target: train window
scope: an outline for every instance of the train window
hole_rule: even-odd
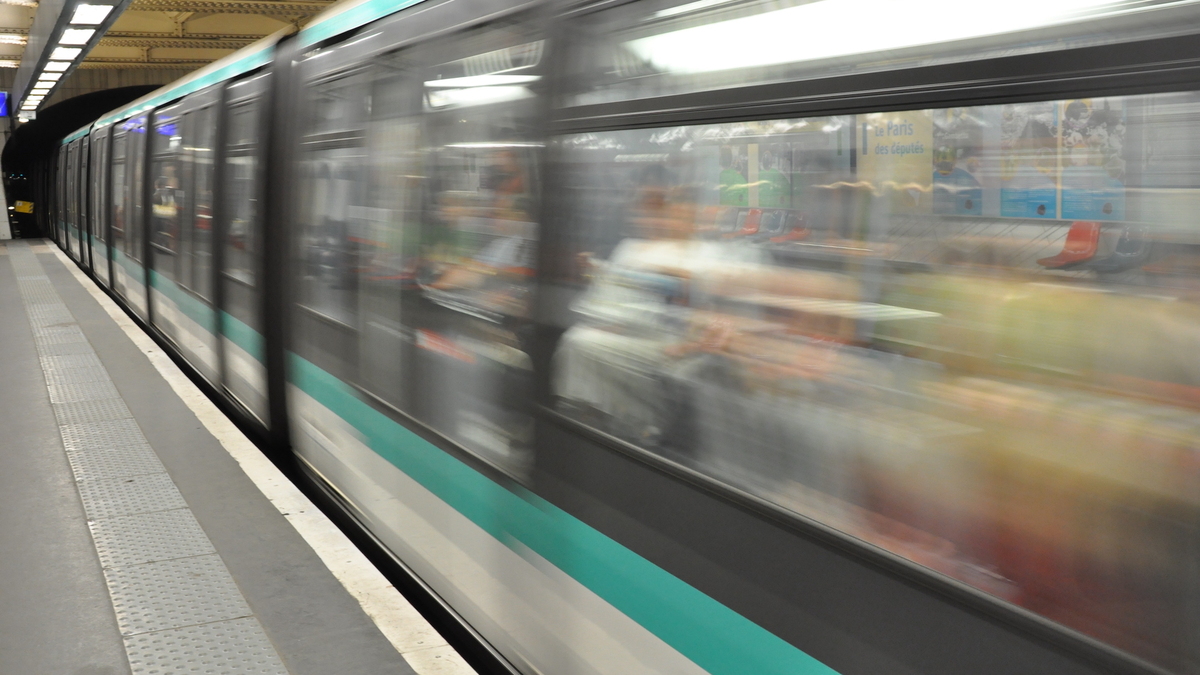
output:
[[[107,242],[107,234],[104,230],[104,170],[108,165],[108,148],[107,137],[97,136],[91,144],[91,196],[90,200],[91,208],[91,234],[93,239],[102,245]],[[94,258],[107,259],[107,254],[101,245],[94,254]],[[107,274],[108,266],[94,263]]]
[[[425,171],[429,181],[426,226],[421,241],[419,282],[422,302],[415,338],[422,391],[419,414],[427,423],[505,471],[520,475],[529,467],[531,441],[529,341],[531,337],[529,302],[535,270],[540,139],[534,128],[535,98],[542,71],[542,43],[530,34],[529,23],[500,24],[456,38],[450,50],[422,75],[426,113],[424,123]],[[429,57],[437,55],[439,47],[430,45]]]
[[[66,185],[68,160],[67,156],[68,150],[67,146],[62,146],[58,154],[55,176],[55,188],[58,192],[59,197],[55,208],[56,230],[58,234],[58,242],[65,249],[69,247],[69,240],[67,236]]]
[[[92,253],[91,238],[90,234],[93,224],[90,202],[91,172],[95,170],[90,135],[85,135],[80,141],[80,153],[81,161],[78,196],[82,259],[86,267],[91,268],[94,263],[91,258]]]
[[[73,143],[66,146],[66,162],[63,168],[64,200],[63,204],[64,208],[68,248],[71,256],[78,257],[78,245],[76,195],[76,181],[78,162],[78,146]]]
[[[125,195],[125,213],[129,216],[126,225],[125,254],[135,261],[141,261],[143,257],[144,226],[143,213],[144,200],[143,196],[145,156],[146,116],[137,117],[122,123],[127,130],[126,141],[127,175],[129,188]]]
[[[218,191],[224,201],[223,216],[226,220],[223,264],[224,312],[225,387],[261,420],[267,420],[266,380],[262,336],[264,331],[262,312],[262,295],[257,283],[262,234],[258,208],[258,173],[260,148],[257,143],[258,130],[261,123],[262,98],[254,98],[226,109],[227,139],[223,177],[224,189]],[[252,81],[240,83],[244,87],[253,86]]]
[[[1026,10],[1013,12],[1011,6],[991,3],[973,3],[948,12],[940,0],[918,0],[906,4],[902,11],[852,0],[671,0],[631,3],[585,15],[574,23],[567,105],[581,105],[758,84],[965,61],[1016,54],[1044,52],[1180,34],[1194,27],[1198,11],[1193,3],[1159,3],[1153,8],[1140,0],[1085,0],[1062,3],[1031,3]]]
[[[174,281],[178,278],[181,233],[180,214],[184,203],[186,191],[183,180],[180,156],[183,151],[183,132],[177,106],[156,112],[152,137],[152,161],[151,174],[154,178],[151,196],[151,245],[155,257],[154,266],[157,271]]]
[[[1196,631],[1194,557],[1200,502],[1200,409],[1198,245],[1194,217],[1200,204],[1200,94],[1166,94],[600,132],[555,139],[561,149],[568,247],[552,257],[573,262],[549,281],[581,287],[554,355],[552,384],[560,411],[614,436],[1166,667],[1182,671]]]
[[[361,263],[358,281],[359,343],[358,382],[366,389],[400,409],[410,409],[411,403],[404,394],[414,372],[407,346],[412,345],[412,318],[422,219],[422,192],[425,182],[420,140],[421,120],[419,73],[404,56],[389,58],[377,71],[371,87],[371,116],[366,136],[370,157],[365,206],[362,210]]]
[[[345,130],[357,130],[363,128],[365,122],[367,107],[367,99],[363,92],[365,77],[362,73],[322,83],[312,89],[306,134],[320,134]]]
[[[303,227],[301,238],[304,272],[299,296],[303,305],[349,328],[357,327],[357,285],[363,236],[364,194],[367,157],[362,141],[363,116],[367,103],[365,74],[359,73],[312,86],[312,103],[305,128],[300,166]]]
[[[227,215],[229,222],[226,235],[225,256],[224,264],[226,273],[243,284],[253,287],[256,283],[256,262],[258,234],[256,187],[257,156],[256,135],[259,108],[258,99],[239,106],[230,112],[226,169],[227,193],[225,198]]]
[[[257,101],[253,101],[244,105],[240,105],[232,111],[229,121],[229,128],[227,142],[230,146],[252,145],[257,143],[258,132]]]
[[[213,222],[213,184],[215,168],[214,149],[216,117],[216,109],[210,106],[186,113],[184,117],[188,143],[185,155],[185,172],[189,174],[189,184],[192,190],[188,204],[187,216],[190,220],[190,237],[188,249],[189,262],[187,266],[190,276],[184,281],[190,289],[202,297],[211,300],[212,294]]]
[[[123,132],[114,134],[112,145],[112,158],[111,199],[109,203],[111,207],[111,245],[114,250],[123,252],[125,246],[127,217],[126,206],[126,195],[127,191],[125,154],[127,133]],[[119,266],[113,270],[119,270]],[[115,277],[119,279],[119,273]]]
[[[108,169],[108,149],[107,136],[97,134],[92,143],[91,182],[90,186],[91,194],[90,198],[93,245],[93,267],[104,283],[108,284],[108,260],[105,210],[107,202],[104,191],[106,173]]]

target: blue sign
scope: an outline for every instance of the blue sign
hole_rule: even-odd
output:
[[[0,117],[5,117],[9,116],[8,99],[8,92],[0,92]]]

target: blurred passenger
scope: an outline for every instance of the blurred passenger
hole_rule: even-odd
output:
[[[536,248],[531,216],[528,212],[528,183],[525,169],[516,153],[511,148],[494,153],[488,165],[490,174],[484,184],[491,190],[488,202],[481,211],[460,207],[445,207],[442,216],[450,222],[468,218],[482,219],[486,222],[490,241],[470,257],[453,262],[426,286],[439,291],[463,291],[491,288],[499,293],[490,297],[497,310],[504,314],[517,313],[521,309],[513,305],[515,298],[507,297],[497,284],[525,283],[532,275],[535,265]]]

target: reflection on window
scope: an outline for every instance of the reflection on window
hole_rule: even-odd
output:
[[[529,302],[533,285],[538,229],[534,220],[539,146],[532,129],[531,87],[540,79],[541,42],[521,42],[509,48],[480,50],[478,55],[438,65],[423,85],[428,106],[454,108],[427,114],[431,205],[421,251],[423,312],[415,340],[426,381],[433,383],[424,394],[424,420],[506,472],[519,476],[528,469],[533,423],[526,405],[530,399]],[[496,44],[505,31],[498,29],[463,41],[462,46]]]
[[[300,164],[302,207],[300,212],[305,220],[301,236],[302,274],[301,303],[306,306],[349,327],[357,326],[357,283],[363,234],[364,178],[366,159],[361,133],[367,101],[362,75],[342,79],[313,87],[313,95]],[[329,134],[331,129],[342,133]]]
[[[1200,347],[1195,214],[1200,206],[1200,128],[1195,123],[1200,94],[1067,101],[598,133],[560,138],[570,231],[560,281],[583,286],[554,357],[553,387],[562,410],[587,424],[1176,671],[1194,662],[1196,521],[1200,511]]]
[[[213,219],[213,180],[215,168],[213,147],[215,132],[215,107],[208,107],[188,113],[184,118],[188,136],[184,158],[191,176],[193,195],[189,203],[191,224],[188,250],[190,257],[190,278],[184,282],[196,293],[209,300],[212,296]]]
[[[1200,7],[1195,1],[1148,3],[1137,0],[1015,0],[1005,3],[958,3],[947,0],[911,0],[901,10],[886,0],[688,0],[668,3],[642,2],[588,15],[575,23],[581,48],[576,51],[568,86],[579,87],[567,103],[576,105],[819,77],[839,73],[873,71],[1038,52],[1181,34],[1200,17]]]
[[[142,191],[145,162],[146,117],[139,117],[125,122],[122,126],[130,131],[126,136],[126,155],[129,161],[129,188],[125,195],[125,213],[129,215],[126,228],[125,249],[126,255],[136,261],[141,261],[143,256],[143,196]],[[134,280],[137,284],[142,282],[140,277]]]
[[[402,57],[388,64],[386,77],[380,77],[372,86],[372,117],[367,133],[367,146],[370,150],[369,177],[362,214],[362,261],[359,276],[359,346],[358,382],[366,389],[400,409],[413,411],[413,402],[407,393],[413,381],[413,367],[408,352],[414,338],[413,318],[422,220],[422,191],[426,184],[422,157],[419,83]]]
[[[182,179],[179,159],[182,143],[182,131],[177,118],[156,121],[151,150],[154,156],[152,172],[155,177],[151,197],[151,243],[156,256],[155,269],[173,279],[177,279],[181,236],[180,213],[186,198],[186,192]]]
[[[256,156],[230,156],[226,162],[229,184],[227,200],[230,220],[226,253],[226,272],[239,281],[248,285],[255,285],[255,247],[257,232],[255,221],[256,210],[255,185]]]
[[[229,221],[224,262],[226,273],[241,283],[252,287],[256,283],[255,274],[258,238],[256,181],[257,159],[256,127],[258,119],[258,101],[253,101],[232,110],[229,119],[230,131],[226,162],[226,210]]]
[[[123,251],[127,221],[126,204],[126,196],[127,188],[125,180],[125,152],[126,136],[122,134],[115,137],[113,143],[113,155],[111,187],[111,214],[112,244],[115,249]]]
[[[101,243],[105,243],[107,236],[104,215],[104,175],[108,165],[107,157],[108,153],[106,139],[98,138],[92,145],[93,159],[91,169],[90,198],[92,227],[92,236]],[[107,255],[105,249],[101,249],[94,254],[94,264],[98,272],[103,273],[107,270],[99,261],[104,259]]]

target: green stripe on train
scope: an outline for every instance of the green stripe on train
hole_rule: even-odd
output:
[[[442,451],[360,400],[350,386],[294,353],[289,353],[290,375],[295,385],[360,431],[372,449],[501,542],[519,552],[518,542],[546,559],[704,669],[718,675],[744,674],[830,675],[836,672],[817,660],[545,500],[521,488],[511,491]]]
[[[151,93],[145,98],[110,113],[95,122],[91,127],[98,129],[118,121],[144,113],[154,108],[210,86],[248,72],[269,63],[274,53],[274,43],[255,48],[253,45],[244,49],[254,49],[222,65],[218,65],[208,72],[199,71],[196,75],[186,77],[176,83]]]
[[[195,322],[198,326],[212,334],[216,331],[215,320],[216,312],[204,301],[185,291],[174,281],[152,269],[151,276],[153,287],[161,292],[176,305],[178,309]],[[223,335],[253,358],[261,362],[265,362],[265,341],[263,335],[228,312],[220,311]]]

